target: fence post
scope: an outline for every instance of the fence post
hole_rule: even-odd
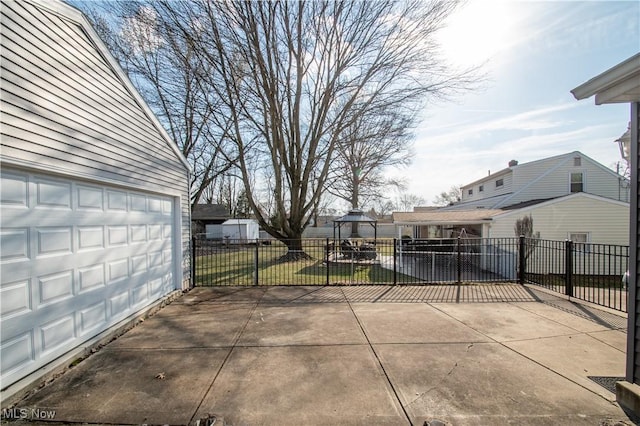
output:
[[[329,238],[326,238],[325,246],[326,254],[326,261],[325,259],[326,265],[326,284],[328,287],[330,280],[330,270],[329,272],[330,265],[330,261],[329,263],[330,257],[329,242]]]
[[[565,294],[570,297],[574,296],[573,295],[573,287],[572,283],[573,271],[573,241],[567,239],[565,242]]]
[[[190,264],[191,266],[190,271],[191,273],[190,288],[194,288],[195,287],[196,265],[196,238],[194,235],[191,240],[191,255]]]
[[[461,238],[462,237],[458,236],[457,241],[457,284],[461,283],[462,264],[461,257]]]
[[[524,235],[519,235],[519,258],[518,267],[519,265],[518,272],[518,280],[520,284],[525,284],[526,262],[525,243],[526,241]]]
[[[393,285],[397,285],[397,240],[395,237],[393,240]]]
[[[258,268],[259,266],[259,244],[257,241],[255,245],[254,258],[254,286],[258,286],[259,284]]]

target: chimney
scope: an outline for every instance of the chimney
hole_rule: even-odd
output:
[[[518,161],[516,160],[511,160],[510,162],[509,160],[508,166],[511,167],[518,165]]]

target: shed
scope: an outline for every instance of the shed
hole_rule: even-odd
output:
[[[222,232],[223,238],[231,243],[236,243],[238,244],[250,242],[256,242],[259,238],[259,224],[253,219],[229,219],[222,224]]]
[[[1,158],[0,239],[1,295],[1,376],[3,399],[35,383],[45,373],[77,356],[88,344],[154,306],[171,293],[189,287],[189,259],[190,211],[188,163],[81,12],[61,1],[2,1],[1,16]]]
[[[192,220],[192,232],[194,236],[204,232],[206,239],[222,239],[223,235],[222,224],[231,217],[227,206],[219,204],[198,204],[193,207],[191,218]]]

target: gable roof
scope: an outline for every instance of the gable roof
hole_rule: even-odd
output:
[[[640,53],[635,55],[605,71],[570,91],[578,101],[595,95],[595,104],[638,102],[640,101]]]
[[[192,220],[222,219],[226,219],[230,218],[230,214],[228,210],[227,206],[220,204],[198,204],[193,207],[193,210],[191,216]]]
[[[77,9],[59,0],[22,0],[21,3],[30,4],[42,10],[45,10],[56,15],[67,22],[79,27],[81,31],[86,37],[86,41],[107,65],[109,69],[127,93],[141,110],[146,118],[164,141],[179,161],[183,164],[186,169],[190,171],[191,167],[187,160],[160,122],[128,77],[94,29],[89,21],[84,14]],[[68,50],[73,51],[74,49],[86,47],[76,41],[69,40],[70,46]]]
[[[494,220],[512,215],[519,215],[537,208],[564,202],[576,198],[585,198],[602,201],[616,205],[625,206],[629,206],[629,203],[611,199],[588,193],[580,192],[558,197],[546,199],[533,200],[512,205],[507,208],[495,209],[447,210],[440,209],[433,211],[407,212],[393,212],[394,225],[416,225],[427,224],[431,225],[444,224],[477,224],[489,222]]]
[[[439,207],[439,209],[444,210],[448,210],[452,211],[457,210],[467,210],[481,208],[492,208],[503,200],[511,196],[513,192],[508,192],[508,193],[496,195],[489,197],[468,200],[457,202],[447,206]]]
[[[508,209],[502,209],[500,214],[496,215],[496,218],[500,218],[507,217],[511,215],[517,215],[534,209],[564,202],[576,198],[586,198],[601,201],[612,204],[622,206],[629,206],[629,203],[583,192],[579,192],[563,196],[544,200],[537,200],[540,202],[528,204],[523,203],[522,206],[515,205]]]
[[[605,172],[617,178],[622,177],[614,171],[579,151],[572,151],[572,152],[544,158],[512,166],[496,173],[466,185],[462,186],[463,189],[484,182],[495,179],[498,175],[503,175],[509,172],[513,173],[519,169],[538,166],[540,163],[558,161],[558,162],[542,173],[536,178],[530,181],[525,185],[514,192],[506,194],[501,194],[497,196],[459,202],[445,208],[452,209],[462,209],[480,205],[490,209],[504,208],[509,206],[509,200],[526,189],[537,181],[576,156],[580,156],[583,159],[591,163]]]

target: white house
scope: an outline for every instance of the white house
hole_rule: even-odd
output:
[[[516,237],[514,229],[516,220],[529,215],[533,218],[535,231],[539,231],[541,239],[562,240],[570,239],[575,241],[624,245],[628,245],[629,183],[626,179],[579,152],[574,152],[519,165],[512,161],[508,168],[462,187],[464,192],[461,202],[437,209],[417,209],[413,212],[394,212],[394,223],[403,234],[416,238],[447,238],[456,237],[462,232],[468,236],[491,238]]]
[[[554,198],[574,193],[584,192],[615,200],[629,202],[629,181],[622,176],[578,151],[568,153],[521,164],[513,159],[506,168],[463,186],[461,202],[455,204],[449,209],[462,209],[482,207],[495,209],[533,200]]]
[[[2,1],[1,13],[1,159],[0,234],[1,368],[2,400],[31,385],[38,378],[77,355],[86,346],[160,302],[166,295],[189,286],[189,245],[190,223],[188,164],[80,11],[58,1]]]
[[[616,388],[616,395],[618,402],[633,411],[636,415],[640,415],[640,326],[638,309],[640,305],[640,293],[638,289],[638,279],[640,272],[638,265],[640,261],[640,241],[638,234],[640,227],[640,207],[638,194],[640,178],[640,163],[639,159],[640,147],[640,52],[570,91],[578,100],[585,99],[595,96],[596,105],[615,103],[630,103],[629,148],[627,152],[630,159],[631,187],[630,227],[629,280],[627,343],[627,352],[626,377],[624,382],[618,382]]]

